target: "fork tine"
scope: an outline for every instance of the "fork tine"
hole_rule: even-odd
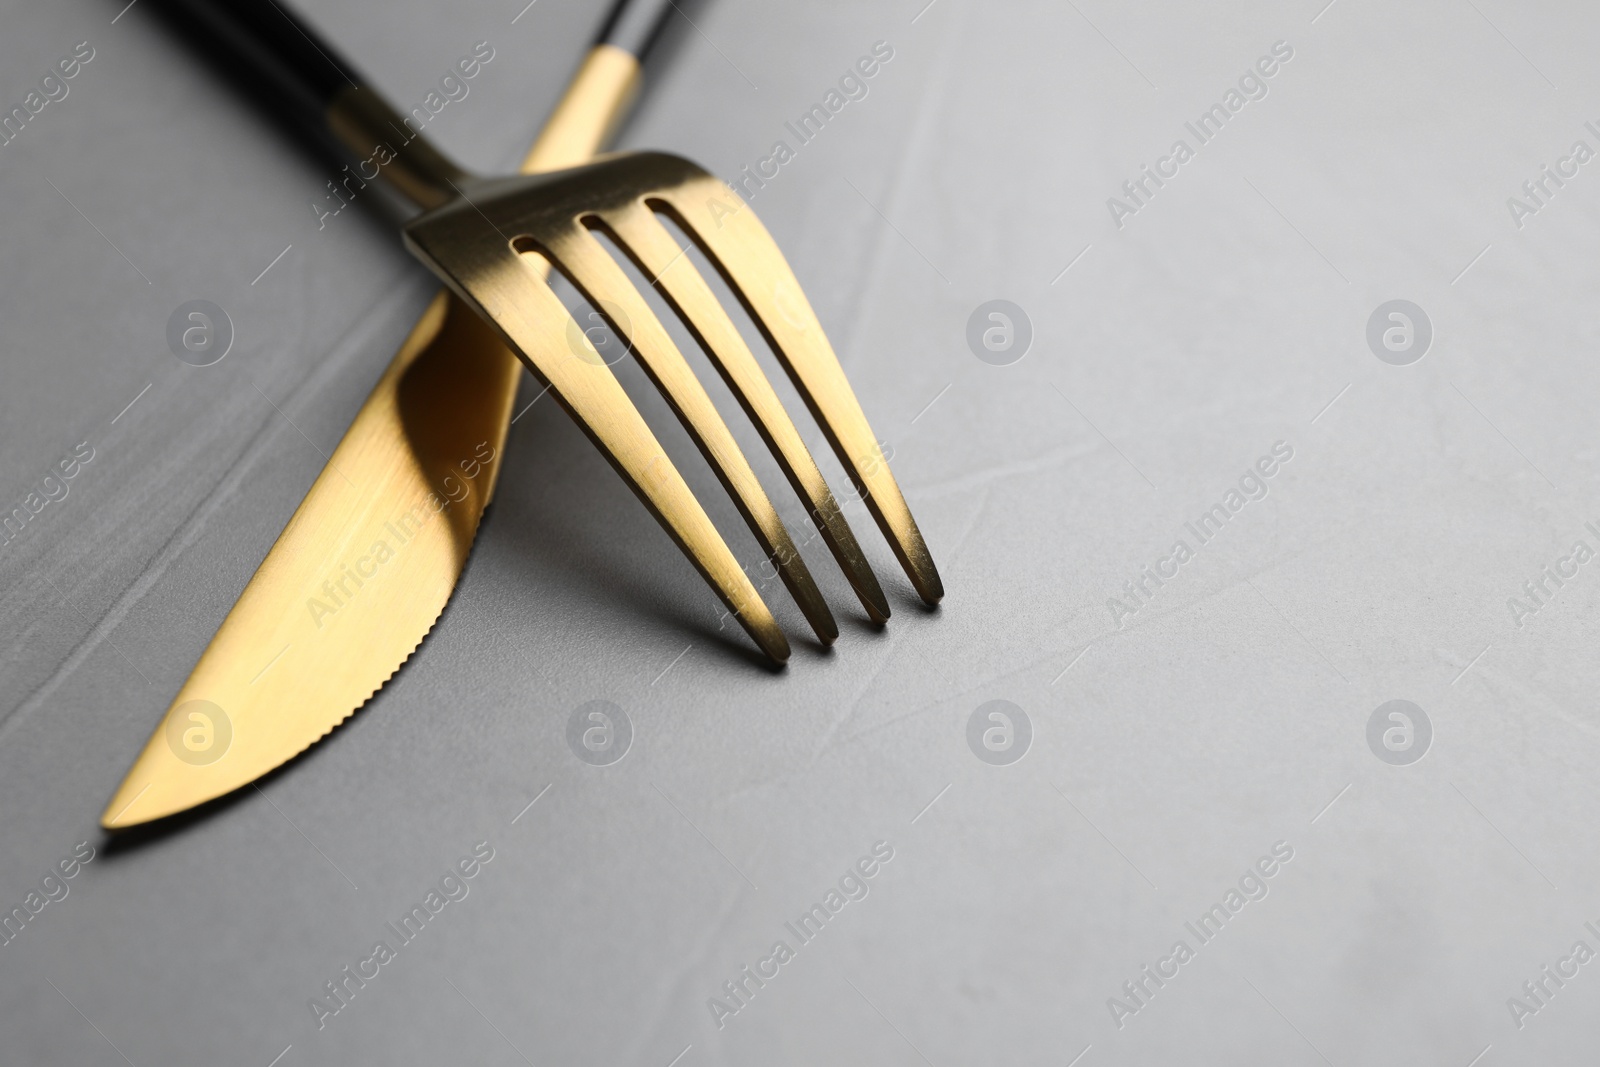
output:
[[[798,494],[805,500],[818,530],[874,622],[883,623],[891,612],[881,587],[800,434],[734,324],[684,251],[643,202],[635,200],[618,209],[602,211],[597,218],[654,284],[718,368],[760,432]]]
[[[717,268],[785,366],[855,484],[920,596],[931,605],[943,598],[943,585],[926,545],[822,327],[779,248],[752,211],[727,185],[688,161],[655,154],[653,161],[683,177],[653,196]]]
[[[643,297],[598,240],[576,219],[570,225],[547,234],[548,257],[630,346],[705,455],[821,641],[830,645],[839,635],[833,616],[772,504],[704,388]]]
[[[754,641],[774,662],[785,663],[790,653],[789,642],[752,583],[608,366],[575,358],[556,323],[578,328],[546,281],[547,267],[500,245],[500,251],[475,263],[472,281],[466,284],[453,272],[435,268],[457,294],[497,329],[509,346],[577,422],[711,586]],[[425,232],[407,232],[407,242],[425,261],[436,265]]]

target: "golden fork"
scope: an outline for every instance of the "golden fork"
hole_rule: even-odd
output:
[[[918,592],[931,605],[944,593],[928,549],[817,318],[773,239],[732,189],[687,160],[660,153],[622,153],[585,166],[533,176],[478,178],[453,164],[274,0],[184,0],[182,5],[216,44],[268,78],[312,119],[425,211],[403,227],[406,245],[491,326],[582,427],[697,567],[758,645],[776,662],[787,660],[789,644],[761,597],[604,361],[597,356],[545,279],[551,266],[567,277],[637,357],[711,464],[820,640],[831,644],[838,627],[783,523],[700,382],[640,293],[594,234],[604,232],[644,272],[717,366],[774,453],[872,620],[883,623],[891,613],[887,600],[815,462],[748,347],[692,262],[656,216],[670,217],[721,274],[795,383]]]

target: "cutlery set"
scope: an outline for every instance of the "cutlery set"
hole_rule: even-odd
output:
[[[403,242],[447,287],[428,306],[310,491],[224,621],[101,819],[109,829],[149,822],[232,792],[299,754],[353,713],[397,671],[436,622],[455,586],[499,474],[512,405],[524,365],[568,412],[691,561],[759,648],[776,664],[788,659],[789,643],[755,587],[616,378],[547,282],[552,271],[567,279],[639,362],[710,464],[820,642],[831,645],[839,629],[783,522],[698,377],[608,244],[645,277],[715,366],[766,443],[873,623],[889,619],[889,603],[817,464],[742,335],[687,252],[691,245],[720,277],[785,369],[921,599],[934,605],[944,592],[934,563],[825,333],[782,253],[749,206],[728,186],[689,160],[655,151],[594,157],[622,121],[641,82],[641,61],[676,6],[668,0],[620,0],[516,176],[476,176],[458,167],[361,80],[335,50],[274,0],[151,0],[307,127],[326,135],[421,211],[403,227]]]

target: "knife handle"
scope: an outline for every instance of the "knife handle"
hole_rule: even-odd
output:
[[[230,69],[267,106],[309,132],[331,136],[359,159],[377,162],[379,171],[393,186],[424,209],[434,207],[454,197],[469,175],[435,148],[412,123],[374,92],[351,63],[278,0],[156,0],[150,5],[161,10],[218,63]],[[602,27],[595,51],[604,48],[628,55],[637,63],[654,43],[674,5],[670,0],[617,0]]]
[[[603,24],[595,43],[595,47],[606,45],[625,51],[641,62],[661,34],[670,13],[677,5],[670,0],[617,0]]]
[[[612,8],[588,54],[547,121],[520,168],[523,174],[555,170],[586,163],[606,146],[628,112],[639,89],[643,61],[658,38],[675,4],[670,0],[619,0]]]

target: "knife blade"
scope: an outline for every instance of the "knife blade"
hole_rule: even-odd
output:
[[[411,655],[439,618],[461,573],[499,474],[513,403],[524,369],[496,335],[454,296],[442,291],[430,303],[289,522],[221,625],[102,815],[102,827],[119,829],[159,819],[232,792],[307,750],[367,702]],[[642,57],[673,6],[665,0],[619,0],[523,164],[524,173],[574,166],[593,156],[621,122],[639,88]]]

